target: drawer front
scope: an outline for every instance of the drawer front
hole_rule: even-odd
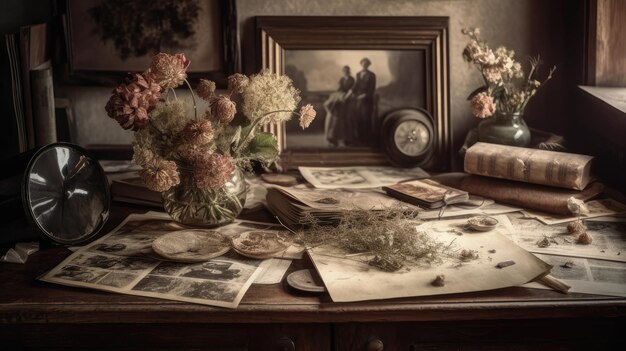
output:
[[[17,350],[22,349],[70,350],[182,350],[233,351],[310,351],[331,350],[331,324],[195,324],[173,323],[171,324],[24,324],[4,325],[0,327],[0,338],[3,349]]]
[[[531,350],[535,351],[548,350],[577,350],[616,349],[615,346],[621,345],[619,349],[626,349],[626,338],[623,338],[620,328],[626,322],[626,318],[607,318],[603,319],[565,319],[477,321],[356,323],[339,323],[334,325],[334,349],[338,351],[385,351],[478,350],[485,351],[508,350]]]

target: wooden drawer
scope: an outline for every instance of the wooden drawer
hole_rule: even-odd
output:
[[[174,323],[170,324],[24,324],[2,325],[0,329],[0,338],[3,350],[37,349],[58,350],[197,350],[222,351],[290,351],[295,350],[310,351],[329,350],[331,346],[331,326],[327,324],[197,324]]]
[[[620,328],[626,320],[622,318],[597,320],[591,319],[565,319],[531,320],[431,322],[383,323],[355,323],[335,324],[334,329],[334,346],[336,351],[366,351],[391,350],[395,351],[468,350],[494,351],[499,350],[531,350],[535,351],[548,350],[593,350],[626,349],[626,340],[621,334]]]

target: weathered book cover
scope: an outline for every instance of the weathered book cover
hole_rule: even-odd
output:
[[[580,190],[584,189],[591,180],[590,172],[592,156],[509,146],[478,142],[468,149],[465,156],[464,165],[465,172],[472,174],[564,188]]]
[[[162,199],[160,193],[147,188],[139,177],[133,177],[131,178],[113,180],[111,184],[111,193],[113,201],[158,207],[162,207]]]
[[[35,128],[35,147],[43,146],[57,141],[56,128],[56,122],[54,106],[53,78],[52,73],[52,69],[49,61],[35,69],[30,71],[32,95],[32,108],[33,120]]]
[[[449,204],[459,203],[468,201],[468,193],[464,191],[446,186],[432,180],[426,179],[398,183],[390,186],[383,187],[387,194],[408,203],[432,209],[442,207]]]

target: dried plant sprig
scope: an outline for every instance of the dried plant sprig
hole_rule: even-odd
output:
[[[340,249],[350,254],[359,254],[369,264],[385,271],[395,271],[403,267],[408,263],[412,263],[425,266],[442,263],[445,257],[450,257],[454,249],[454,245],[450,243],[445,243],[435,240],[425,232],[415,229],[422,222],[417,219],[417,214],[414,210],[398,206],[379,211],[357,210],[347,212],[340,217],[336,226],[331,229],[314,216],[307,216],[304,221],[305,226],[296,233],[296,241],[308,248],[312,248],[323,245],[329,245]]]

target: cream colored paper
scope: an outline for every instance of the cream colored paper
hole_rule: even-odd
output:
[[[551,275],[571,286],[569,292],[626,297],[626,263],[619,262],[553,255],[537,254],[535,256],[552,265]],[[523,285],[525,287],[543,289],[550,289],[542,284],[533,282]],[[566,263],[570,263],[570,267],[564,267]]]
[[[363,262],[360,257],[348,256],[340,250],[327,246],[310,249],[308,252],[330,295],[335,302],[346,302],[469,292],[496,289],[524,284],[548,273],[551,267],[513,243],[504,235],[511,227],[506,225],[509,220],[505,215],[495,217],[502,223],[491,232],[471,232],[460,229],[467,220],[463,219],[427,222],[419,226],[417,230],[424,231],[441,242],[448,243],[452,242],[456,250],[467,249],[478,251],[479,258],[458,266],[459,261],[451,258],[438,265],[421,267],[416,265],[411,265],[393,273],[384,272]],[[437,275],[445,274],[445,287],[436,287],[430,284]],[[514,260],[514,265],[500,269],[495,266],[500,262]],[[454,233],[460,230],[464,233],[460,236]],[[491,254],[489,250],[497,250]]]
[[[291,260],[273,258],[273,259],[268,260],[269,262],[266,268],[259,275],[254,282],[254,284],[268,285],[273,284],[277,284],[281,282],[283,277],[290,266]]]
[[[520,214],[508,214],[512,227],[510,238],[518,245],[531,252],[538,253],[609,260],[626,262],[626,218],[621,218],[622,222],[614,221],[601,222],[592,220],[586,221],[587,231],[593,238],[592,244],[586,245],[577,244],[577,235],[568,234],[566,224],[546,225],[532,218],[526,218]],[[537,244],[545,238],[550,245],[544,248]]]

